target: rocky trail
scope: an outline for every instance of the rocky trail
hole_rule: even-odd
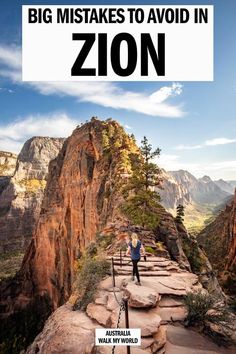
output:
[[[222,292],[210,263],[196,241],[191,239],[184,226],[176,222],[175,218],[160,205],[156,211],[160,221],[154,235],[152,231],[133,224],[121,214],[120,207],[124,199],[118,183],[126,184],[127,172],[132,171],[132,159],[139,154],[137,145],[118,123],[112,120],[102,121],[94,117],[91,121],[75,129],[72,135],[64,142],[55,142],[54,157],[45,149],[45,154],[39,158],[39,152],[43,153],[37,138],[28,141],[18,158],[18,163],[15,174],[0,196],[4,201],[0,224],[6,249],[10,239],[6,236],[14,234],[9,245],[17,245],[27,230],[29,244],[20,269],[14,278],[2,282],[0,292],[0,341],[3,346],[9,348],[9,353],[13,353],[16,348],[28,348],[26,353],[53,354],[106,354],[112,351],[111,346],[95,347],[95,328],[116,328],[120,306],[115,297],[120,301],[124,296],[128,297],[130,327],[141,328],[142,338],[142,347],[131,347],[131,354],[152,353],[182,354],[233,353],[233,349],[220,348],[208,338],[184,327],[183,322],[188,314],[182,300],[188,291],[196,291],[204,286],[205,291],[223,296]],[[93,243],[97,243],[104,255],[114,256],[116,277],[115,291],[114,293],[112,276],[108,276],[100,282],[94,301],[87,306],[86,312],[73,311],[76,293],[80,291],[79,284],[75,287],[75,282],[79,274],[76,264]],[[147,263],[142,260],[139,264],[142,286],[135,285],[131,280],[131,264],[126,256],[121,266],[117,250],[125,246],[126,238],[133,232],[137,233],[144,246],[157,256],[148,256]],[[33,211],[37,223],[32,222],[25,210]],[[115,354],[127,353],[125,347],[116,347]],[[35,188],[42,185],[40,198],[36,197]],[[18,188],[22,193],[12,200],[13,192]],[[17,220],[25,221],[23,228],[18,227]],[[122,312],[120,327],[124,327],[124,312]],[[46,140],[42,145],[46,147],[52,143]],[[30,151],[34,152],[32,161]],[[193,266],[200,265],[196,271]]]
[[[214,343],[207,337],[184,327],[183,322],[188,314],[183,302],[183,297],[189,291],[196,291],[202,288],[196,275],[180,268],[177,262],[161,257],[148,256],[146,262],[142,259],[139,264],[142,287],[138,286],[131,280],[132,266],[129,257],[122,256],[122,264],[120,264],[120,252],[113,255],[115,274],[115,287],[113,287],[113,280],[110,275],[100,283],[95,301],[87,306],[86,312],[78,311],[73,311],[70,302],[58,308],[47,321],[43,330],[36,338],[34,342],[28,349],[27,354],[41,353],[46,354],[52,353],[84,354],[88,353],[105,354],[112,353],[112,346],[95,346],[95,328],[116,328],[120,307],[119,303],[124,297],[128,298],[130,328],[141,328],[142,343],[140,348],[131,346],[131,354],[153,353],[162,354],[235,354],[235,348],[228,348],[220,347]],[[122,310],[119,324],[119,328],[125,328],[125,314]],[[115,353],[120,354],[126,353],[126,347],[115,347]],[[111,261],[111,256],[107,258]]]
[[[138,264],[139,266],[139,272],[141,276],[170,276],[174,272],[184,272],[179,266],[177,262],[161,257],[149,256],[145,262],[142,256]],[[115,272],[118,275],[130,275],[132,270],[132,263],[129,257],[122,255],[121,259],[119,252],[112,257],[108,257],[109,261],[113,257]]]

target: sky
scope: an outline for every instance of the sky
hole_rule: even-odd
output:
[[[19,152],[23,144],[28,138],[39,135],[56,137],[69,136],[78,124],[96,116],[102,119],[112,118],[120,122],[128,133],[133,133],[139,143],[145,134],[154,147],[160,147],[162,151],[158,164],[167,170],[187,170],[197,177],[208,175],[213,179],[236,180],[236,40],[236,0],[199,1],[195,0],[183,1],[130,1],[62,1],[0,0],[0,150]],[[214,82],[96,82],[92,83],[44,82],[21,82],[21,4],[40,4],[76,4],[119,4],[190,5],[214,5],[215,18],[214,39]]]

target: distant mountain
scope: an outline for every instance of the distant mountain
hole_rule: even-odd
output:
[[[176,172],[167,172],[163,169],[161,173],[162,185],[162,189],[158,191],[161,197],[161,201],[164,207],[168,209],[176,209],[177,205],[180,204],[187,205],[193,201],[189,191],[189,184],[194,183],[195,177],[190,174],[186,171],[180,171],[185,173],[185,178]],[[192,182],[187,183],[188,178]]]
[[[227,182],[222,180],[222,183],[215,183],[208,175],[198,179],[186,170],[172,171],[168,171],[162,170],[162,188],[164,189],[159,190],[162,205],[166,208],[174,215],[178,204],[181,204],[185,206],[185,224],[190,229],[200,229],[204,227],[207,220],[211,220],[212,216],[216,214],[226,203],[230,200],[233,194],[233,187]],[[220,187],[220,184],[229,187],[227,191]]]
[[[236,188],[236,181],[235,180],[226,181],[229,183],[229,184],[233,186],[233,188]]]
[[[234,190],[236,186],[236,181],[225,181],[222,179],[218,179],[220,180],[214,181],[217,186],[222,190],[228,193],[233,194],[234,192]]]
[[[162,178],[163,182],[162,185],[163,189],[160,193],[162,200],[162,202],[165,207],[173,209],[180,203],[184,205],[195,202],[195,203],[206,204],[219,204],[230,196],[234,192],[228,192],[220,188],[209,176],[205,176],[199,179],[195,177],[187,171],[181,170],[177,171],[167,171],[169,172],[162,171]],[[222,181],[226,184],[228,182]]]

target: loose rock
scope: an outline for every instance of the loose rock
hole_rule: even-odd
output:
[[[125,295],[129,298],[128,302],[130,307],[139,308],[144,308],[155,307],[160,298],[159,294],[154,290],[150,288],[143,286],[141,286],[141,287],[131,283],[129,283],[125,289],[124,291]]]

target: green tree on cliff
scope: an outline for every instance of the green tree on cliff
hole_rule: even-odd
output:
[[[160,197],[155,188],[160,185],[160,171],[156,164],[153,162],[154,158],[160,156],[160,149],[152,150],[152,146],[146,137],[144,137],[141,143],[140,151],[141,155],[134,155],[132,161],[132,175],[123,190],[124,194],[125,202],[122,209],[126,216],[134,223],[149,228],[154,229],[159,224],[159,218],[157,214],[157,209],[159,206]]]
[[[176,222],[181,223],[183,223],[184,219],[184,214],[185,216],[184,210],[184,206],[180,204],[179,204],[176,209],[176,219],[175,217]]]

